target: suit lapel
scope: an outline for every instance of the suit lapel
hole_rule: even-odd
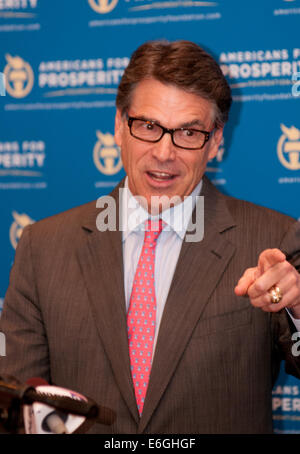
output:
[[[138,422],[139,418],[132,383],[128,348],[123,269],[122,246],[122,234],[119,230],[119,224],[118,209],[119,205],[118,190],[118,186],[111,195],[116,201],[117,214],[116,221],[116,231],[99,232],[96,227],[96,219],[100,211],[95,208],[83,225],[84,239],[78,251],[78,257],[88,293],[91,306],[97,328],[113,370],[114,375],[124,399],[134,419]]]
[[[144,430],[161,398],[173,374],[196,325],[211,295],[235,251],[235,246],[224,238],[223,232],[227,229],[233,227],[234,223],[223,198],[205,177],[203,187],[205,220],[203,240],[197,243],[183,241],[181,252],[179,258],[165,307],[160,327],[151,373],[149,385],[139,428],[139,433]]]

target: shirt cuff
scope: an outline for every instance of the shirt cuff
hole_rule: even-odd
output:
[[[292,315],[289,309],[287,307],[286,310],[289,315],[289,316],[291,319],[297,330],[298,331],[300,332],[300,319],[295,319]]]

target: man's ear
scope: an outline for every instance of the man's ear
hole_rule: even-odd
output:
[[[122,143],[122,139],[124,124],[121,111],[122,110],[118,109],[117,110],[115,118],[115,132],[114,136],[116,144],[120,147],[121,147]]]
[[[210,146],[208,159],[210,160],[212,159],[216,156],[223,138],[223,127],[219,127],[215,129],[210,139]]]

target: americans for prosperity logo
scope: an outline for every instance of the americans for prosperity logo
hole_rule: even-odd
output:
[[[23,55],[5,54],[4,77],[6,81],[7,102],[4,106],[4,110],[10,111],[29,110],[51,110],[73,108],[93,108],[114,107],[117,88],[130,59],[126,56],[111,56],[104,58],[98,56],[90,58],[82,57],[73,59],[45,60],[29,63]],[[13,102],[12,98],[17,98],[18,102]],[[27,98],[21,103],[20,98]],[[60,98],[69,98],[70,100]]]
[[[214,7],[218,5],[218,2],[208,1],[182,0],[163,1],[145,0],[126,0],[127,5],[130,10],[134,11],[159,10],[166,9],[170,9],[204,7]],[[89,4],[94,11],[100,14],[104,14],[108,13],[114,9],[118,3],[118,0],[88,0]]]
[[[228,79],[233,92],[233,97],[234,101],[255,101],[284,100],[292,98],[292,92],[291,87],[294,83],[293,78],[300,70],[300,47],[290,47],[288,48],[281,48],[257,49],[225,51],[221,52],[219,59],[220,66],[224,74]]]
[[[0,142],[0,176],[13,177],[19,176],[26,177],[41,177],[43,173],[46,155],[46,146],[44,141],[40,140],[25,140],[23,141],[12,141]]]
[[[27,96],[31,91],[33,86],[34,80],[34,74],[32,69],[29,63],[19,56],[11,56],[10,54],[6,54],[5,58],[6,58],[7,63],[4,69],[4,73],[6,80],[6,90],[12,97],[17,98],[23,98]]]
[[[38,4],[38,0],[0,0],[0,11],[3,12],[2,16],[7,15],[8,12],[12,12],[13,14],[17,14],[17,12],[22,12],[26,10],[34,10],[37,8]]]
[[[43,61],[39,64],[38,71],[38,82],[39,88],[44,89],[44,96],[49,97],[55,97],[88,94],[115,94],[124,71],[129,62],[129,57],[109,57],[105,60],[99,57],[97,58],[67,60],[47,61]]]
[[[9,19],[29,19],[35,17],[35,13],[37,9],[38,5],[38,0],[0,0],[0,18]]]
[[[9,236],[11,244],[15,250],[25,227],[30,224],[33,224],[35,221],[28,216],[30,215],[24,214],[26,213],[21,214],[13,210],[12,215],[14,220],[11,225],[9,232]]]
[[[300,0],[283,0],[280,2],[270,2],[270,5],[274,6],[278,6],[273,11],[274,16],[281,16],[285,17],[287,16],[300,14],[299,1]]]
[[[45,175],[46,149],[46,143],[42,140],[34,140],[30,139],[21,141],[17,140],[11,141],[0,141],[0,190],[15,189],[43,189],[47,187],[47,183],[44,179]]]
[[[88,26],[93,27],[128,25],[179,22],[186,22],[208,20],[220,19],[221,15],[219,6],[219,2],[209,1],[187,0],[124,0],[87,0],[90,7],[95,13],[103,17],[98,19],[89,21]],[[113,18],[108,18],[109,14],[106,13],[111,13]]]
[[[39,15],[38,13],[39,7],[39,0],[0,0],[0,32],[22,32],[27,31],[27,32],[40,30],[41,26],[38,19]]]
[[[96,12],[101,14],[105,14],[108,13],[114,9],[118,2],[118,0],[88,0],[89,3],[92,9]]]
[[[212,173],[212,176],[210,178],[212,182],[216,185],[223,185],[227,183],[227,181],[224,175],[222,174],[224,169],[223,170],[222,163],[224,158],[225,148],[225,144],[224,137],[223,137],[217,153],[216,157],[209,161],[206,170],[206,172]]]
[[[300,130],[294,126],[288,127],[283,124],[280,125],[282,133],[279,139],[277,146],[277,152],[278,158],[281,164],[287,169],[294,171],[300,170]]]
[[[93,152],[93,157],[94,163],[96,167],[102,174],[107,175],[114,175],[119,172],[122,168],[122,163],[120,151],[119,147],[115,144],[114,136],[108,132],[103,134],[100,130],[96,131],[97,141],[94,147]]]

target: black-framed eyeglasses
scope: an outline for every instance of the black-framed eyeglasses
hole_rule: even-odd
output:
[[[210,138],[212,131],[209,132],[192,128],[185,127],[170,129],[165,127],[154,121],[141,118],[133,117],[127,115],[129,129],[132,136],[142,141],[154,143],[159,142],[166,132],[171,135],[172,142],[175,146],[183,149],[194,150],[202,149],[206,143]]]

